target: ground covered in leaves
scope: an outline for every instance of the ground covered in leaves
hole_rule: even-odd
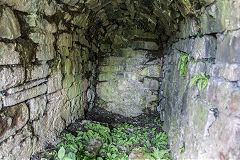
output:
[[[56,145],[51,147],[45,152],[41,153],[31,159],[38,159],[45,160],[45,159],[49,160],[53,159],[62,160],[126,160],[130,159],[135,160],[150,160],[171,159],[170,155],[170,151],[168,148],[168,139],[166,134],[162,130],[162,124],[159,119],[158,115],[142,115],[138,117],[133,118],[129,118],[126,123],[126,118],[122,120],[121,116],[117,117],[117,115],[111,116],[109,113],[104,116],[108,117],[110,121],[106,122],[101,122],[104,120],[98,119],[100,122],[90,120],[85,120],[77,122],[69,126],[63,133],[61,138],[61,142]],[[118,122],[112,118],[118,118]],[[91,115],[86,116],[91,118]]]

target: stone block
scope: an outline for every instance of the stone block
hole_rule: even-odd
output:
[[[155,42],[141,41],[134,41],[132,45],[133,50],[134,49],[138,49],[151,50],[158,50],[159,48],[158,44]]]
[[[218,33],[223,32],[225,29],[226,31],[226,21],[231,9],[230,5],[229,7],[229,3],[230,1],[225,0],[219,1],[219,0],[214,3],[214,4],[207,7],[205,13],[200,17],[201,25],[201,30],[203,34]]]
[[[34,152],[34,150],[36,154],[36,148],[39,146],[36,146],[37,138],[32,135],[30,127],[25,126],[21,131],[17,132],[17,134],[13,136],[12,136],[5,141],[1,143],[0,150],[1,150],[0,155],[0,159],[5,160],[29,160],[29,159],[32,155]],[[38,148],[38,152],[40,151]]]
[[[9,137],[13,135],[26,124],[29,118],[29,111],[27,106],[25,103],[21,103],[21,104],[16,105],[6,109],[5,111],[0,114],[0,121],[1,119],[0,128],[0,143],[2,142]]]
[[[222,36],[218,36],[218,44],[216,56],[216,60],[225,63],[230,63],[228,64],[236,63],[240,64],[240,44],[238,43],[240,40],[240,30],[236,30],[238,31],[229,32],[228,34]]]
[[[30,89],[15,93],[16,94],[13,94],[3,97],[3,102],[4,106],[11,106],[22,102],[27,100],[38,96],[43,94],[47,92],[47,85],[45,84],[44,84],[31,88]]]
[[[68,90],[68,98],[71,99],[72,99],[80,95],[81,91],[81,84],[79,83],[73,83],[73,84]]]
[[[43,116],[44,113],[46,109],[47,100],[46,96],[42,96],[38,97],[31,99],[27,102],[29,106],[30,114],[30,120],[32,121],[38,119]]]
[[[140,71],[140,75],[150,77],[160,77],[161,73],[161,65],[148,65]]]
[[[11,39],[9,40],[15,39],[21,36],[20,26],[18,21],[13,12],[9,7],[2,7],[0,10],[0,37],[2,38]]]
[[[6,68],[5,67],[0,70],[0,91],[3,90],[8,89],[8,88],[16,86],[24,82],[25,75],[25,71],[23,67],[20,67]]]
[[[158,90],[159,88],[159,81],[153,79],[145,78],[144,77],[144,81],[143,84],[145,88],[153,89],[154,90]]]
[[[63,33],[61,34],[60,34],[57,40],[57,45],[59,48],[63,46],[66,47],[72,47],[72,35],[71,35],[67,33]]]
[[[100,72],[106,72],[104,73],[109,72],[120,72],[124,70],[124,66],[100,66],[99,68]]]
[[[174,51],[178,53],[181,51],[184,52],[188,54],[192,54],[190,53],[192,52],[195,40],[193,39],[187,39],[183,40],[180,40],[177,42],[173,44],[173,48],[177,50],[178,51]]]
[[[48,79],[48,94],[55,92],[61,89],[62,89],[62,77],[61,70],[53,70]]]
[[[105,81],[112,80],[116,78],[116,74],[114,73],[108,72],[106,73],[100,73],[98,76],[98,81]]]
[[[39,44],[37,48],[36,57],[39,61],[45,61],[52,60],[55,56],[56,52],[54,48],[53,44]]]
[[[20,62],[20,57],[18,52],[16,51],[15,50],[15,44],[9,43],[8,44],[6,43],[0,42],[0,65],[6,65],[19,64]]]
[[[199,33],[200,28],[196,20],[186,17],[184,18],[186,19],[181,22],[180,23],[180,32],[178,33],[178,37],[182,38],[186,38],[192,36],[197,35],[198,31]]]
[[[33,80],[45,78],[49,75],[48,71],[49,67],[48,64],[41,64],[43,65],[38,65],[32,66],[32,67],[27,69],[27,80],[30,81],[28,80]]]
[[[210,58],[214,58],[216,57],[217,41],[214,37],[210,36],[204,36],[200,38],[196,38],[194,44],[191,56],[196,59]]]
[[[34,81],[26,83],[20,86],[8,89],[7,92],[9,94],[14,94],[14,93],[29,89],[39,85],[48,81],[46,79],[42,79],[40,80]]]
[[[3,2],[4,3],[8,5],[8,6],[12,6],[15,9],[23,12],[32,13],[37,12],[40,2],[40,0],[33,0],[29,1],[21,0],[2,0]]]
[[[50,33],[42,33],[34,32],[36,33],[31,33],[29,36],[30,40],[31,38],[33,42],[39,44],[37,48],[36,56],[38,60],[42,61],[46,60],[50,60],[54,58],[55,54],[55,50],[53,45],[55,41],[54,35]]]

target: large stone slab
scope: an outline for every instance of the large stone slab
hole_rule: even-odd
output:
[[[21,130],[16,135],[12,136],[5,141],[1,143],[0,150],[1,150],[0,155],[0,159],[5,160],[29,160],[29,156],[30,158],[32,154],[40,151],[40,150],[37,143],[37,137],[34,137],[31,131],[31,128],[26,126]]]
[[[30,89],[15,93],[16,94],[13,94],[3,97],[3,102],[4,106],[11,106],[22,102],[27,100],[38,96],[43,94],[47,92],[47,85],[45,84],[44,84],[31,88]]]
[[[0,11],[0,37],[2,38],[11,39],[15,39],[21,36],[20,27],[19,23],[13,12],[10,8],[6,7],[7,8],[1,8]]]
[[[25,75],[25,71],[23,67],[19,67],[7,68],[5,67],[0,70],[0,91],[3,90],[7,89],[11,87],[13,87],[24,82]]]
[[[33,81],[26,83],[20,86],[8,89],[7,92],[9,94],[14,94],[14,93],[29,89],[39,85],[48,81],[45,79],[40,79],[42,80]]]
[[[19,52],[15,51],[15,44],[11,43],[6,43],[0,42],[0,65],[6,65],[19,64],[20,62],[20,57]]]
[[[37,12],[40,2],[40,0],[33,0],[29,1],[21,0],[2,0],[3,2],[4,3],[8,5],[8,6],[12,6],[14,9],[24,12],[32,13]]]
[[[225,63],[240,63],[240,43],[239,45],[240,37],[240,30],[235,31],[231,32],[230,32],[225,35],[222,35],[218,36],[218,44],[216,56],[216,60]]]
[[[41,64],[43,65],[39,65],[31,66],[31,68],[28,68],[27,71],[27,80],[33,80],[45,78],[49,75],[49,71],[48,73],[49,68],[48,64]]]
[[[51,93],[55,92],[61,89],[62,89],[63,85],[62,87],[62,77],[61,70],[53,70],[48,79],[48,94]]]
[[[140,41],[134,41],[132,45],[133,50],[134,49],[138,49],[151,50],[158,50],[159,48],[158,44],[155,42]]]
[[[43,96],[42,96],[31,99],[28,101],[30,113],[30,120],[35,120],[43,116],[44,112],[45,112],[47,103],[47,99],[45,95]]]
[[[29,111],[27,105],[24,103],[20,103],[22,104],[19,104],[9,108],[0,114],[0,143],[9,137],[13,135],[26,124],[29,118]]]

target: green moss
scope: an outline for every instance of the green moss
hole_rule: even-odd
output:
[[[65,76],[65,77],[63,81],[63,88],[68,88],[73,84],[74,80],[74,76],[72,75],[69,75]]]
[[[194,118],[194,126],[197,130],[198,131],[200,132],[204,127],[205,121],[207,115],[207,111],[206,107],[201,105],[200,103],[199,105],[195,106],[197,107],[196,112]]]
[[[65,68],[65,73],[66,75],[70,75],[71,73],[72,65],[70,59],[67,58],[65,61],[64,70]]]

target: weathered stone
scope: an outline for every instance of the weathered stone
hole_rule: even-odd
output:
[[[81,89],[80,85],[82,84],[78,83],[74,83],[68,90],[68,98],[71,99],[76,97],[81,93]]]
[[[77,4],[79,0],[61,0],[63,3],[73,6]]]
[[[55,50],[53,44],[40,44],[37,48],[36,58],[40,61],[47,61],[53,59],[55,56]]]
[[[4,141],[4,140],[13,135],[26,124],[29,118],[29,113],[27,105],[24,103],[22,103],[15,106],[8,108],[4,112],[0,114],[0,123],[0,142]]]
[[[33,66],[32,67],[27,69],[27,80],[32,80],[41,79],[47,77],[49,73],[48,72],[49,67],[48,64],[41,64],[43,65]]]
[[[153,50],[158,50],[159,49],[159,45],[158,47],[157,43],[153,42],[141,41],[134,41],[132,45],[133,50],[134,49],[138,49]]]
[[[29,36],[29,38],[33,40],[33,42],[39,44],[37,48],[37,52],[36,55],[37,59],[41,61],[42,60],[49,60],[53,59],[55,54],[55,50],[53,44],[55,42],[55,38],[54,38],[53,34],[49,33],[31,33]]]
[[[145,67],[145,69],[144,67],[142,71],[140,71],[140,75],[144,76],[153,77],[160,77],[161,71],[161,65],[149,65]]]
[[[151,89],[158,90],[159,86],[159,82],[157,80],[146,78],[144,78],[144,82],[142,83],[144,83],[144,87]]]
[[[44,11],[47,16],[51,16],[55,14],[56,12],[56,8],[57,8],[55,3],[53,0],[52,3],[51,1],[49,5],[49,3],[45,3],[44,10]]]
[[[229,5],[230,1],[225,0],[221,1],[217,0],[215,4],[211,5],[206,8],[206,12],[200,17],[201,25],[201,29],[202,33],[206,34],[213,33],[218,33],[223,32],[226,28],[227,18],[230,12],[231,8]]]
[[[224,35],[223,36],[225,37],[219,36],[218,37],[218,44],[216,56],[216,60],[222,62],[231,64],[234,63],[240,63],[240,46],[238,42],[240,39],[240,32],[239,30],[237,31],[229,32],[228,34]]]
[[[35,120],[43,116],[44,113],[46,109],[47,100],[46,96],[42,96],[35,98],[31,99],[27,102],[29,106],[30,114],[30,120]]]
[[[97,138],[95,138],[91,139],[88,143],[87,141],[87,144],[85,148],[85,150],[89,152],[93,157],[97,157],[95,156],[99,153],[99,149],[100,150],[102,146],[102,142],[101,139]]]
[[[0,37],[2,38],[11,39],[15,39],[21,36],[20,27],[19,23],[13,12],[10,8],[6,7],[7,8],[2,8],[0,11]]]
[[[27,2],[24,0],[2,0],[3,2],[4,3],[5,3],[10,6],[13,6],[14,9],[24,12],[32,13],[37,12],[39,6],[40,0],[35,0],[27,1]]]
[[[57,43],[58,47],[63,47],[61,46],[68,47],[72,47],[72,35],[65,33],[61,33],[63,34],[60,34],[57,40]]]
[[[195,40],[194,45],[191,56],[196,59],[211,58],[212,58],[216,57],[217,41],[214,37],[208,36],[203,36],[205,37],[197,38]]]
[[[0,155],[0,159],[7,160],[28,160],[31,155],[33,154],[34,150],[36,150],[37,146],[36,147],[37,138],[35,137],[31,137],[34,135],[32,135],[30,127],[25,126],[22,130],[15,135],[9,138],[1,144],[0,149],[1,150]],[[40,151],[39,149],[38,151]]]
[[[27,83],[24,84],[20,86],[8,89],[7,92],[9,94],[14,94],[14,93],[29,89],[39,85],[45,82],[47,82],[47,80],[46,79],[42,79],[40,80],[34,81]]]
[[[15,44],[10,43],[8,44],[1,42],[0,43],[0,65],[6,65],[11,64],[9,65],[14,64],[19,64],[20,62],[20,57],[18,52],[16,51],[15,50]]]
[[[192,36],[197,35],[200,29],[200,27],[197,22],[196,20],[190,18],[186,18],[184,21],[180,22],[180,32],[178,34],[179,37],[182,38],[186,38]]]
[[[46,115],[44,117],[40,117],[40,119],[36,121],[33,121],[33,126],[34,132],[39,138],[41,147],[42,146],[46,146],[48,142],[49,143],[52,143],[57,137],[60,133],[65,127],[65,123],[61,116],[63,113],[64,115],[68,108],[65,108],[65,105],[67,101],[67,98],[65,94],[61,94],[63,93],[61,91],[57,91],[59,92],[56,92],[47,96],[47,101],[48,101],[46,109],[47,109]]]
[[[48,79],[48,94],[55,92],[61,89],[62,89],[62,77],[61,70],[53,70]]]
[[[37,86],[29,89],[25,91],[17,92],[17,93],[6,96],[3,98],[3,102],[4,106],[10,106],[20,103],[24,101],[38,96],[43,94],[47,92],[47,86],[46,84],[42,84],[42,85]]]
[[[25,72],[23,67],[20,67],[6,68],[5,67],[0,70],[0,90],[4,90],[9,88],[11,87],[18,86],[16,85],[20,84],[24,82],[25,75]]]

